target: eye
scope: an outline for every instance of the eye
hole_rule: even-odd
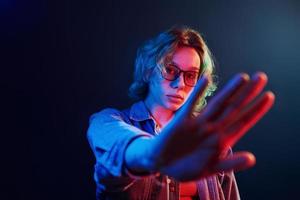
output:
[[[191,79],[197,79],[197,73],[195,72],[187,72],[186,74],[186,78]]]
[[[179,72],[178,71],[175,67],[170,66],[166,66],[165,69],[166,73],[170,75],[175,75]]]

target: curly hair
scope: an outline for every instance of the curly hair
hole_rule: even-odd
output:
[[[211,95],[215,91],[217,87],[215,71],[215,67],[213,58],[211,53],[202,37],[199,32],[195,30],[185,26],[175,26],[168,30],[159,34],[158,36],[145,42],[137,51],[137,54],[135,62],[134,80],[131,85],[129,89],[129,95],[132,99],[137,100],[141,100],[145,99],[148,93],[148,88],[149,76],[146,75],[148,71],[158,66],[158,67],[165,63],[171,59],[173,54],[177,48],[182,47],[190,47],[194,48],[197,52],[200,58],[200,73],[201,75],[205,74],[210,80],[209,85],[204,96],[200,99],[198,101],[196,105],[195,112],[200,112],[202,108],[206,105],[206,97]]]

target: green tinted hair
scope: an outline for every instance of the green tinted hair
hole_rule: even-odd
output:
[[[177,48],[184,47],[189,47],[194,48],[197,52],[200,58],[200,71],[201,75],[205,74],[209,78],[210,82],[207,90],[203,98],[199,99],[196,107],[195,111],[200,111],[206,104],[205,98],[212,95],[212,93],[217,89],[216,82],[215,67],[212,55],[205,42],[199,32],[195,30],[185,26],[176,26],[166,31],[161,33],[156,37],[147,41],[137,50],[137,54],[135,62],[134,80],[130,86],[129,91],[129,96],[136,101],[145,99],[148,93],[149,73],[151,71],[156,67],[160,67],[171,59],[174,52]]]

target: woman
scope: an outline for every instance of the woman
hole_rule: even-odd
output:
[[[130,95],[138,101],[127,109],[122,111],[109,108],[95,114],[91,117],[88,132],[88,139],[96,158],[95,171],[94,177],[97,185],[97,199],[187,199],[216,200],[227,199],[234,200],[240,198],[233,171],[249,168],[255,164],[255,158],[250,152],[242,152],[232,153],[230,147],[236,143],[272,106],[274,99],[273,93],[269,92],[260,95],[267,81],[265,73],[257,73],[251,78],[246,74],[237,74],[205,107],[205,97],[210,95],[216,88],[213,78],[213,71],[214,67],[209,50],[198,32],[186,27],[175,27],[146,42],[138,51],[136,60],[134,81],[130,88]]]

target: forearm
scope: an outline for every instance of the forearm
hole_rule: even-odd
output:
[[[128,170],[132,173],[137,175],[150,174],[156,171],[156,165],[154,157],[155,152],[153,150],[153,146],[154,138],[140,137],[132,141],[127,147],[125,151],[125,164]]]

